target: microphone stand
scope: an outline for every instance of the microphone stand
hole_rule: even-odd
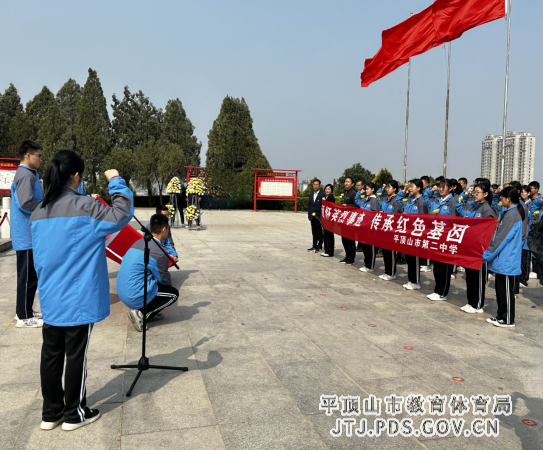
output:
[[[177,367],[153,365],[149,364],[149,359],[146,355],[147,308],[147,277],[150,251],[149,248],[149,242],[154,239],[151,233],[134,215],[134,218],[141,227],[141,230],[144,234],[145,247],[144,252],[144,292],[143,315],[143,326],[142,349],[142,354],[137,364],[138,365],[111,365],[111,369],[133,368],[138,369],[138,372],[135,379],[126,394],[127,397],[130,397],[133,389],[138,381],[143,371],[151,369],[176,370],[183,371],[188,371],[188,367]],[[178,270],[179,268],[175,262],[170,257],[161,245],[156,244]]]

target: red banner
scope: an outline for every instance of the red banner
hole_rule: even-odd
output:
[[[489,245],[498,222],[495,218],[468,218],[439,215],[398,214],[378,212],[340,205],[323,200],[322,204],[321,223],[325,229],[343,237],[382,248],[433,260],[478,270],[482,263],[482,255]]]

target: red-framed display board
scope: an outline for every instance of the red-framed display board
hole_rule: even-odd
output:
[[[207,169],[206,167],[194,166],[184,166],[187,170],[187,184],[189,183],[191,178],[198,178],[202,176],[202,172],[203,172],[205,177],[205,181],[207,182]]]
[[[20,163],[20,159],[4,158],[0,158],[0,195],[10,195],[11,191],[11,185],[13,181],[17,168]]]
[[[257,200],[279,200],[294,201],[294,212],[297,211],[298,174],[302,170],[267,169],[259,169],[253,168],[254,174],[254,210],[256,212]]]

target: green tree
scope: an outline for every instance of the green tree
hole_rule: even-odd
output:
[[[67,130],[67,134],[64,139],[66,143],[65,149],[77,150],[77,146],[75,132],[75,127],[77,115],[77,106],[82,96],[82,90],[80,85],[74,80],[70,78],[61,88],[55,96],[61,112],[66,120]]]
[[[0,157],[9,157],[9,152],[8,148],[10,143],[9,140],[8,135],[12,120],[17,114],[18,109],[22,107],[20,98],[14,85],[10,84],[3,94],[0,94]]]
[[[162,133],[162,125],[163,119],[161,110],[156,108],[149,99],[145,96],[141,90],[136,93],[131,93],[126,85],[122,100],[119,100],[113,93],[113,117],[112,126],[114,143],[124,149],[134,150],[139,146],[148,143],[150,139],[158,140]]]
[[[183,150],[186,161],[186,165],[196,166],[200,166],[200,152],[202,144],[193,134],[195,128],[192,123],[188,118],[181,102],[178,98],[174,100],[169,100],[165,108],[164,114],[163,135],[171,142],[180,146]]]
[[[360,163],[356,163],[351,167],[346,169],[341,177],[337,181],[334,186],[334,194],[340,195],[345,192],[344,182],[347,176],[353,177],[353,182],[355,183],[360,180],[365,184],[371,181],[375,178],[375,174],[372,173],[368,170],[362,167]]]
[[[111,147],[111,125],[101,84],[96,72],[89,67],[87,80],[83,88],[83,94],[77,105],[77,114],[74,128],[78,151],[85,161],[87,173],[91,183],[91,191],[94,192],[97,185],[97,175],[103,161],[109,152]]]
[[[134,153],[135,175],[135,180],[137,184],[148,189],[149,199],[151,205],[152,187],[157,185],[161,203],[162,203],[162,192],[170,180],[175,176],[179,176],[184,172],[185,159],[183,151],[179,145],[172,143],[163,135],[159,140],[155,141],[152,137],[148,142],[137,147]]]
[[[127,149],[123,149],[116,145],[104,159],[100,172],[100,185],[101,191],[105,191],[108,185],[108,182],[106,178],[103,174],[106,170],[113,169],[118,170],[119,174],[125,181],[128,187],[129,186],[136,169],[136,165],[134,159],[134,151]]]
[[[31,133],[26,139],[37,140],[40,127],[50,105],[55,102],[54,94],[49,89],[47,86],[43,86],[42,90],[31,100],[27,102],[25,112],[30,121],[32,126]]]
[[[393,177],[391,173],[385,168],[384,168],[380,170],[372,181],[376,184],[376,189],[380,189],[384,183],[385,184],[386,184],[393,179]]]
[[[243,198],[252,196],[254,180],[252,168],[270,168],[269,162],[262,152],[252,126],[253,121],[250,114],[249,108],[244,99],[239,99],[228,96],[223,100],[219,115],[215,120],[208,136],[208,149],[206,155],[206,164],[211,174],[233,195],[238,195]]]
[[[17,158],[19,157],[17,150],[21,142],[28,139],[32,132],[32,122],[31,120],[24,111],[22,105],[19,105],[15,115],[11,121],[7,137],[7,150],[6,157]]]
[[[61,110],[57,102],[52,102],[47,111],[42,121],[38,134],[38,139],[42,146],[42,158],[43,162],[39,170],[41,175],[44,173],[47,166],[55,154],[58,150],[70,149],[71,140],[68,131],[68,127],[66,119]]]

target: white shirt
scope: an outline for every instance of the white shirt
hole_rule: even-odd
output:
[[[319,191],[315,192],[314,193],[314,202],[316,202]]]

